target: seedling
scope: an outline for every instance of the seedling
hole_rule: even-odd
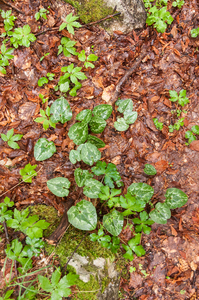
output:
[[[110,207],[108,208],[112,208],[113,206],[117,207],[115,206],[120,206],[119,203],[119,199],[121,198],[117,197],[114,196],[121,194],[121,189],[119,190],[114,188],[110,190],[108,186],[102,186],[101,189],[101,191],[98,196],[101,200],[106,201],[108,206]]]
[[[174,7],[176,7],[181,8],[184,4],[184,0],[177,0],[173,2],[172,5]]]
[[[131,99],[127,99],[125,100],[120,100],[116,101],[115,105],[119,106],[117,110],[121,113],[123,113],[124,118],[120,118],[118,117],[116,122],[114,122],[114,127],[119,131],[126,131],[129,127],[129,125],[134,123],[136,121],[137,117],[137,112],[133,111],[133,103]]]
[[[9,31],[9,36],[13,36],[10,39],[10,43],[16,48],[18,48],[18,46],[23,46],[28,47],[30,46],[30,42],[34,42],[36,40],[36,36],[35,38],[34,34],[30,33],[31,31],[30,26],[28,25],[24,25],[23,28],[15,28],[14,32]]]
[[[74,46],[76,43],[77,42],[73,41],[66,37],[62,37],[61,41],[61,45],[58,46],[58,50],[59,50],[57,54],[58,56],[63,50],[63,54],[67,57],[71,57],[71,54],[75,55],[79,54],[76,52],[76,48],[74,48]]]
[[[44,95],[40,94],[39,95],[40,100],[41,99],[43,104],[47,102],[48,101],[48,97],[46,98],[44,98]]]
[[[171,131],[171,133],[175,130],[179,130],[181,126],[182,127],[184,124],[184,119],[186,118],[182,118],[178,120],[174,125],[170,125],[168,126],[169,130],[170,133]]]
[[[8,147],[9,146],[13,149],[20,149],[19,145],[15,142],[20,140],[22,140],[20,139],[24,136],[19,134],[14,135],[14,130],[13,128],[7,132],[7,135],[3,134],[1,134],[1,136],[2,140],[8,143]]]
[[[162,130],[163,128],[163,123],[159,122],[157,118],[153,118],[154,125],[155,125],[158,130]]]
[[[40,123],[44,124],[43,125],[44,130],[47,130],[49,127],[50,126],[54,128],[56,127],[56,124],[52,122],[50,115],[50,108],[49,105],[46,109],[46,111],[45,111],[41,109],[40,110],[40,115],[42,116],[37,118],[33,121]]]
[[[48,9],[42,8],[39,10],[40,11],[35,14],[35,19],[38,20],[41,18],[45,19],[46,21],[47,17],[47,14],[50,12],[47,10]]]
[[[35,169],[37,166],[38,165],[34,165],[32,166],[29,162],[24,168],[20,170],[20,175],[22,176],[22,180],[25,182],[30,183],[32,183],[32,178],[33,176],[37,176],[37,171],[36,173]]]
[[[144,0],[145,9],[146,8],[151,8],[152,6],[152,4],[151,3],[155,1],[153,0]]]
[[[79,28],[81,27],[81,24],[78,22],[75,21],[80,18],[76,16],[71,15],[73,14],[71,12],[65,19],[65,21],[60,25],[59,30],[60,31],[64,29],[66,26],[68,31],[68,32],[74,35],[74,27]]]
[[[156,28],[158,32],[164,33],[167,27],[167,24],[171,24],[173,22],[173,18],[167,10],[167,7],[165,6],[160,9],[159,9],[155,6],[153,6],[153,7],[149,9],[149,14],[148,12],[146,22],[149,26],[153,24],[154,28]]]
[[[136,271],[136,268],[131,266],[129,269],[129,272],[132,273]]]
[[[149,219],[149,216],[148,215],[145,211],[140,213],[140,220],[139,218],[135,218],[132,220],[134,224],[138,224],[139,225],[135,226],[135,231],[136,233],[144,231],[143,232],[146,234],[150,234],[151,228],[148,226],[146,225],[151,225],[155,222],[153,220]]]
[[[199,26],[198,28],[192,29],[191,32],[191,37],[196,38],[199,34]]]
[[[193,141],[197,139],[196,138],[194,134],[194,133],[198,135],[199,135],[199,127],[198,125],[194,125],[193,127],[192,125],[191,131],[187,131],[185,134],[185,138],[186,138],[188,139],[188,143],[185,144],[188,145]]]
[[[149,164],[145,164],[144,172],[148,175],[156,175],[157,171],[156,170],[154,166],[153,168],[153,166]]]
[[[180,117],[182,112],[186,114],[188,112],[186,110],[182,110],[179,109],[175,110],[171,110],[171,114],[176,114],[178,118],[179,117]]]
[[[186,96],[186,89],[185,91],[184,89],[180,91],[178,96],[178,93],[176,91],[172,90],[169,91],[170,98],[168,99],[173,102],[179,101],[178,102],[178,104],[182,106],[183,107],[187,104],[189,103],[189,99]]]
[[[113,253],[117,253],[118,248],[119,250],[120,244],[120,239],[118,237],[114,237],[113,235],[112,239],[110,235],[105,235],[104,232],[103,227],[102,225],[98,231],[98,234],[95,233],[91,234],[90,233],[90,238],[93,242],[97,241],[104,247],[111,250]]]
[[[2,74],[6,74],[6,71],[4,67],[9,65],[9,64],[8,60],[14,58],[14,56],[10,54],[13,53],[14,49],[12,48],[6,49],[6,47],[4,43],[3,43],[1,47],[0,62],[0,71]]]
[[[45,57],[49,55],[51,53],[45,53],[40,59],[41,62]]]
[[[85,52],[85,50],[82,50],[78,55],[78,59],[83,62],[84,62],[84,66],[87,68],[91,67],[92,68],[96,67],[94,66],[95,65],[90,62],[92,61],[92,62],[97,60],[98,58],[99,57],[94,54],[90,54],[90,55],[86,57]]]
[[[41,77],[38,81],[38,86],[40,86],[40,87],[47,83],[48,83],[49,79],[50,81],[54,80],[54,78],[55,74],[51,73],[47,73],[46,76],[48,77]]]
[[[15,16],[11,15],[12,11],[11,10],[5,11],[2,10],[1,12],[1,16],[4,20],[4,28],[6,32],[10,31],[13,27],[14,26],[14,22],[17,18]],[[2,36],[6,36],[6,33],[3,33]]]

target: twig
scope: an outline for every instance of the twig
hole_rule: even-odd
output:
[[[122,77],[116,86],[115,91],[112,97],[109,102],[110,104],[114,105],[115,102],[118,98],[121,88],[124,83],[135,71],[140,64],[143,59],[146,55],[147,53],[147,49],[145,50],[144,51],[139,58],[136,58],[134,65],[130,69],[126,71],[125,75]]]
[[[63,270],[64,274],[65,273],[68,265],[73,256],[83,241],[86,237],[88,233],[86,233],[81,240],[79,244],[78,244],[73,252],[69,258]]]
[[[81,27],[84,27],[91,26],[99,23],[108,19],[112,18],[121,14],[121,12],[118,12],[118,13],[106,16],[106,17],[97,21],[86,24]]]
[[[60,29],[58,28],[60,27],[55,27],[53,28],[49,28],[45,30],[35,34],[35,36],[38,36],[49,31],[52,31]]]
[[[3,224],[5,232],[6,238],[8,245],[10,243],[9,240],[9,238],[7,228],[6,223],[4,220]]]
[[[25,14],[25,13],[20,10],[13,5],[9,3],[4,0],[1,0],[4,4],[9,6],[13,9],[17,11],[18,13]]]

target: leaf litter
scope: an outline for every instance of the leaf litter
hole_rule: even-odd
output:
[[[198,299],[199,276],[194,266],[199,264],[199,240],[198,235],[199,225],[199,170],[198,139],[189,146],[185,145],[185,132],[195,125],[199,125],[198,82],[198,39],[190,38],[190,29],[196,28],[198,4],[194,1],[185,3],[180,10],[170,9],[175,20],[163,35],[150,27],[124,35],[117,31],[111,36],[99,26],[83,27],[75,31],[74,38],[64,29],[60,35],[59,30],[47,31],[54,26],[61,26],[61,15],[65,16],[75,11],[70,5],[45,2],[45,6],[51,5],[48,21],[39,21],[40,29],[35,19],[31,17],[37,12],[38,1],[31,1],[31,5],[16,0],[13,4],[25,14],[18,14],[14,9],[11,13],[18,17],[15,26],[23,26],[28,23],[33,33],[37,35],[37,40],[28,48],[19,48],[14,51],[14,58],[6,69],[8,74],[0,76],[1,89],[0,102],[0,133],[6,134],[8,130],[14,128],[14,134],[24,135],[19,142],[20,150],[11,149],[0,138],[0,188],[2,202],[5,195],[14,200],[17,207],[22,208],[39,203],[53,206],[63,215],[65,198],[60,199],[49,191],[46,182],[57,176],[67,178],[71,182],[70,197],[75,204],[83,198],[82,189],[76,186],[74,178],[74,167],[69,160],[69,153],[76,146],[68,137],[69,128],[74,124],[76,115],[84,109],[93,109],[96,105],[112,103],[119,97],[123,99],[133,99],[134,109],[138,114],[138,119],[124,132],[117,132],[114,128],[114,123],[119,112],[113,111],[113,116],[107,120],[107,125],[103,133],[97,135],[106,145],[101,151],[102,161],[111,162],[117,161],[117,167],[126,188],[133,182],[143,182],[151,185],[154,189],[154,202],[164,200],[164,195],[167,188],[180,188],[190,197],[186,205],[172,212],[172,216],[165,225],[153,224],[150,235],[143,235],[142,240],[146,253],[144,257],[136,257],[126,268],[136,268],[127,278],[121,278],[120,288],[124,291],[123,299],[184,299]],[[53,103],[60,95],[59,91],[52,93],[61,73],[61,68],[69,62],[80,66],[77,57],[65,57],[62,53],[57,57],[57,48],[63,35],[75,39],[78,53],[84,50],[89,53],[93,46],[95,54],[99,56],[94,69],[83,69],[87,77],[76,97],[66,96],[74,115],[64,126],[57,124],[55,129],[50,128],[44,132],[42,125],[34,122],[41,109],[46,109],[46,104],[41,101],[38,94],[42,94]],[[168,124],[174,124],[176,119],[171,110],[177,107],[169,101],[169,90],[179,91],[185,88],[190,102],[186,106],[185,125],[178,131],[168,132]],[[35,161],[33,148],[40,137],[55,142],[57,152],[45,162]],[[19,183],[20,171],[29,163],[37,166],[38,175],[34,177],[31,184]],[[47,73],[55,74],[54,80],[47,83],[44,88],[37,85],[39,78],[45,77]],[[145,163],[155,166],[157,174],[152,177],[144,172]],[[162,131],[157,130],[153,122],[153,117],[164,123]],[[121,232],[122,239],[128,241],[131,235],[127,228]],[[141,58],[131,74],[135,57]],[[40,59],[45,53],[49,53],[41,62]],[[115,94],[115,86],[119,86],[119,92]],[[10,8],[3,4],[2,9],[6,10]],[[83,163],[78,162],[76,167],[81,167]],[[186,290],[185,295],[179,292]],[[4,259],[0,260],[3,267]]]

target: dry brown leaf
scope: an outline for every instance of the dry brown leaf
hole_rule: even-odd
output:
[[[115,85],[113,84],[109,85],[111,86],[106,87],[103,91],[102,95],[102,99],[107,102],[109,102],[112,97],[113,93],[115,89]]]
[[[168,161],[162,160],[159,161],[155,163],[155,167],[158,173],[159,171],[160,173],[165,171],[168,167],[169,165],[168,166]]]
[[[199,151],[199,140],[191,142],[190,147],[190,149],[195,151]]]

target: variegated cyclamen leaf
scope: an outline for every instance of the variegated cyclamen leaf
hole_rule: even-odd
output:
[[[161,202],[157,203],[155,209],[149,213],[150,218],[155,222],[159,224],[166,224],[168,219],[171,217],[171,213],[170,208],[165,204],[167,203],[159,203]]]
[[[86,140],[88,135],[88,127],[87,123],[86,123],[80,122],[82,123],[76,123],[70,127],[68,134],[69,138],[77,145],[83,144]]]
[[[105,120],[103,118],[96,116],[94,117],[92,117],[89,123],[90,128],[92,132],[97,134],[103,132],[107,124]]]
[[[88,135],[87,142],[88,142],[94,145],[98,148],[102,148],[105,147],[105,143],[100,139],[95,136],[91,135]]]
[[[77,161],[81,161],[81,159],[80,152],[76,150],[71,150],[69,154],[69,160],[70,160],[72,164],[76,164]]]
[[[101,159],[101,153],[97,148],[96,146],[88,142],[83,145],[82,144],[81,153],[81,158],[83,162],[91,166],[96,162]]]
[[[69,192],[70,185],[71,185],[70,181],[66,178],[62,177],[57,177],[52,179],[51,179],[47,181],[47,185],[51,192],[57,196],[60,197],[64,197],[68,196]]]
[[[121,102],[118,101],[119,106],[117,110],[121,113],[124,113],[124,111],[132,111],[133,109],[133,103],[131,99],[126,99],[122,101],[121,99]]]
[[[49,158],[56,152],[56,148],[53,142],[51,141],[49,141],[45,138],[40,138],[36,143],[34,149],[34,156],[37,161],[41,161],[45,160]]]
[[[87,231],[93,230],[96,228],[97,224],[97,215],[96,210],[92,203],[88,201],[84,200],[82,200],[74,206],[73,206],[69,209],[67,213],[68,217],[68,221],[76,228],[82,230],[89,230]]]
[[[128,192],[138,200],[141,200],[146,202],[147,203],[152,197],[154,193],[154,189],[152,187],[145,183],[132,183],[128,188]]]
[[[108,214],[103,216],[103,225],[109,233],[110,233],[114,236],[118,236],[121,232],[123,227],[124,218],[122,214],[116,210],[115,209],[110,213]]]
[[[83,190],[83,193],[89,198],[98,198],[100,191],[101,193],[101,189],[103,186],[103,184],[99,181],[95,179],[87,179],[85,182],[85,186]]]
[[[71,120],[72,116],[72,112],[69,104],[67,100],[62,96],[59,99],[55,100],[53,104],[51,106],[50,110],[50,114],[52,114],[51,119],[52,122],[55,123],[61,122],[63,124],[68,121]]]
[[[81,121],[85,123],[89,123],[90,119],[91,121],[92,114],[91,110],[87,109],[84,110],[82,110],[78,115],[77,113],[76,120]]]
[[[175,209],[182,206],[187,203],[188,199],[188,197],[184,192],[179,189],[175,188],[168,188],[165,194],[166,199],[165,202],[170,209]]]
[[[89,173],[89,171],[87,170],[82,170],[81,168],[77,168],[74,172],[75,180],[77,184],[79,187],[83,187],[85,185],[85,181],[93,177],[93,174]]]
[[[113,109],[111,105],[106,104],[102,104],[100,105],[99,105],[95,107],[94,107],[93,111],[93,115],[97,117],[104,118],[102,119],[107,120],[110,116],[112,112]]]

